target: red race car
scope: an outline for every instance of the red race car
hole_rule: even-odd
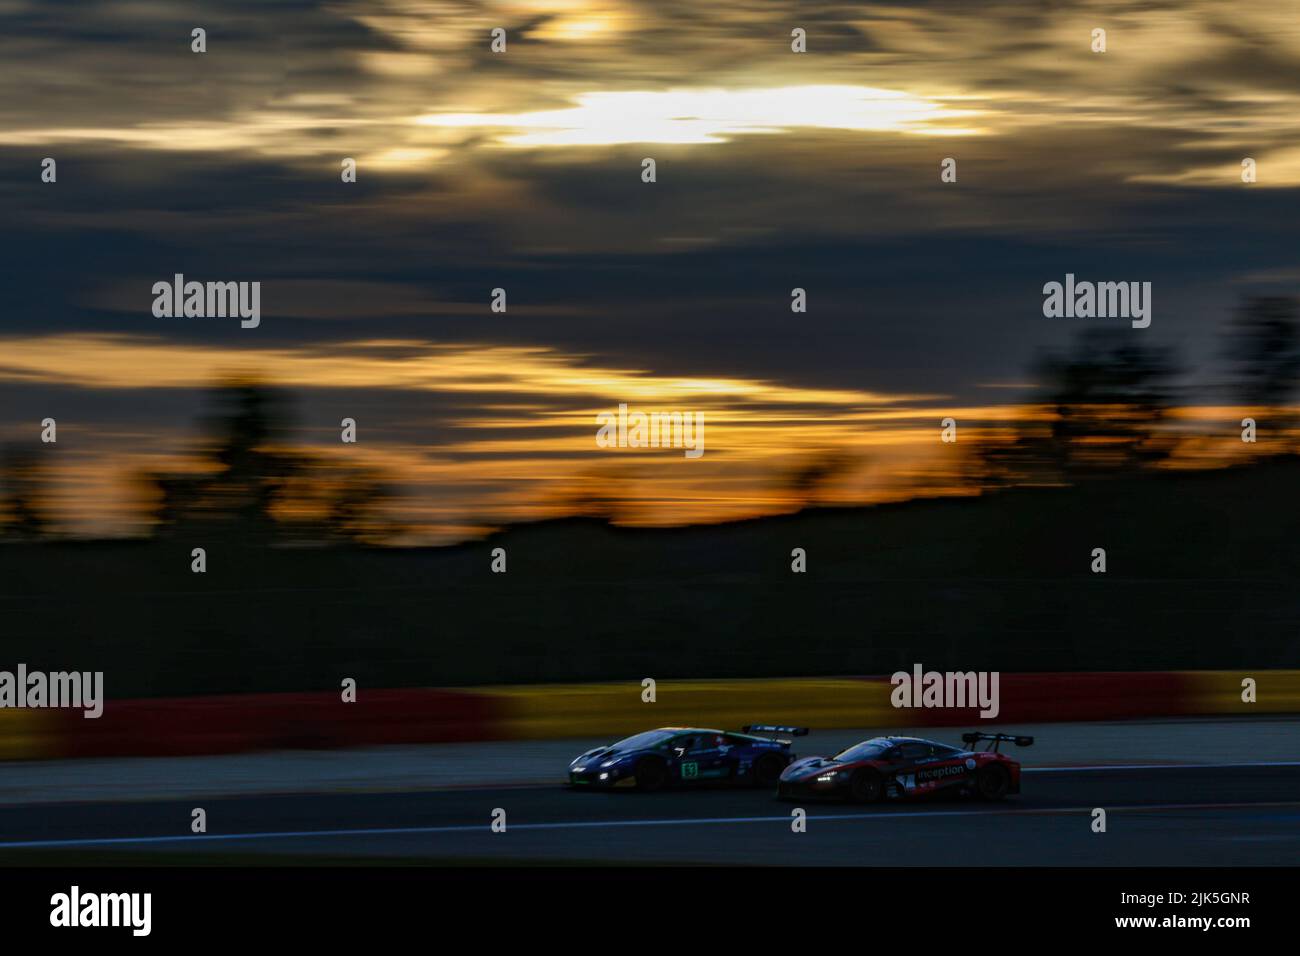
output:
[[[972,746],[982,741],[992,742],[992,747],[980,751],[963,749],[914,737],[876,737],[861,742],[832,757],[807,757],[791,763],[780,776],[777,795],[782,798],[836,797],[869,804],[886,798],[915,799],[940,793],[971,795],[993,801],[1020,792],[1020,763],[997,750],[1001,742],[1012,742],[1019,746],[1032,746],[1033,737],[975,732],[961,735],[964,743]]]

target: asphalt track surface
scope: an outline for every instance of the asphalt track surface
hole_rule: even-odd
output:
[[[1177,866],[1292,865],[1300,855],[1300,766],[1300,760],[1230,765],[1028,769],[1021,794],[997,805],[955,800],[869,806],[779,802],[768,792],[726,789],[642,793],[572,791],[556,786],[376,793],[326,793],[205,799],[11,806],[0,808],[0,859],[7,863],[38,862],[42,854],[94,853],[99,861],[121,851],[195,863],[204,855],[274,856],[387,859],[436,863],[735,864],[908,866]],[[208,834],[190,833],[191,810],[198,805],[207,810]],[[807,811],[807,832],[793,833],[791,812],[797,805]],[[506,832],[493,832],[489,822],[498,807],[506,812]],[[1107,810],[1106,833],[1093,832],[1094,807]]]

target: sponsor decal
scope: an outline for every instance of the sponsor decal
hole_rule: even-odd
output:
[[[953,776],[964,775],[966,771],[964,767],[956,765],[951,765],[944,767],[940,767],[918,771],[916,775],[917,782],[927,782]]]

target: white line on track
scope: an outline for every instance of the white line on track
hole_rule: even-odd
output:
[[[372,828],[136,837],[90,838],[0,842],[0,849],[11,849],[166,844],[333,837],[473,833],[490,833],[490,824],[390,828]],[[1089,814],[1093,807],[1070,807],[987,810],[916,811],[851,813],[811,816],[807,820],[822,822],[853,821],[875,821],[901,823],[913,820],[938,817]],[[635,820],[585,821],[510,824],[510,830],[540,831],[547,830],[772,823],[789,824],[791,816],[763,816]],[[1138,805],[1108,807],[1108,812],[1145,812],[1152,811],[1300,807],[1300,801]]]
[[[1278,767],[1300,767],[1300,761],[1262,761],[1258,762],[1210,763],[1119,764],[1038,767],[1022,768],[1022,773],[1084,772],[1093,771],[1137,770],[1208,769],[1273,768]]]

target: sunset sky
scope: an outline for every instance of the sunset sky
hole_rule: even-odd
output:
[[[1221,324],[1244,296],[1300,291],[1300,6],[1286,2],[846,3],[670,0],[113,2],[0,1],[0,293],[0,441],[33,442],[45,416],[59,421],[51,462],[61,523],[78,533],[130,533],[138,517],[131,474],[185,465],[208,388],[228,374],[253,375],[292,394],[298,439],[325,454],[363,460],[392,476],[417,540],[448,541],[496,524],[556,513],[598,487],[631,523],[673,524],[788,510],[788,475],[832,450],[854,461],[835,499],[872,501],[953,488],[958,452],[937,441],[942,417],[977,430],[1022,414],[1034,360],[1102,320],[1044,318],[1042,286],[1071,272],[1084,279],[1152,282],[1154,321],[1134,338],[1178,351],[1198,420],[1218,421]],[[598,449],[595,416],[622,403],[647,411],[704,411],[706,454],[695,461],[676,451]],[[262,322],[253,330],[225,318],[154,318],[151,286],[178,273],[199,281],[261,281]],[[341,418],[357,419],[360,443],[339,443]],[[807,289],[808,313],[790,312],[793,287]],[[340,182],[342,158],[357,159],[358,182]],[[40,182],[42,158],[57,159],[57,183]],[[1258,183],[1242,184],[1242,158],[1257,160]],[[958,182],[939,181],[944,157],[957,159]],[[207,53],[190,52],[192,28],[207,30]],[[506,29],[507,52],[490,52],[492,28]],[[790,52],[792,29],[807,31],[807,53]],[[488,308],[495,287],[508,292],[507,313]],[[656,159],[657,183],[641,182],[643,158]],[[1107,52],[1091,51],[1093,29],[1107,30]]]

